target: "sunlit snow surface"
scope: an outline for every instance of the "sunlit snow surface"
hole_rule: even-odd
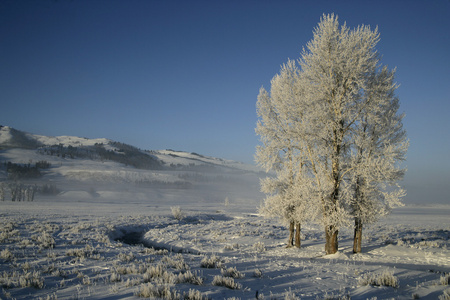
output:
[[[287,229],[276,220],[263,218],[256,213],[264,196],[258,191],[259,173],[249,172],[231,172],[198,174],[194,172],[144,171],[109,162],[98,162],[78,159],[68,160],[51,157],[52,168],[40,179],[26,184],[55,184],[61,192],[55,196],[37,195],[34,202],[0,202],[0,299],[137,299],[151,289],[168,292],[180,297],[202,293],[204,299],[225,299],[233,297],[243,299],[289,299],[440,299],[449,288],[446,272],[450,272],[449,224],[450,205],[408,206],[394,210],[390,216],[364,230],[363,253],[352,255],[352,233],[350,229],[340,231],[339,252],[325,257],[323,230],[317,226],[307,225],[302,226],[302,249],[285,248]],[[385,272],[398,279],[398,287],[367,285],[361,285],[362,278]],[[1,152],[2,161],[17,161],[26,157],[35,161],[43,158],[28,149]],[[141,179],[151,182],[156,178],[162,182],[175,182],[181,178],[193,182],[189,187],[146,185],[135,184]],[[215,276],[234,276],[235,289],[213,284]],[[177,220],[171,210],[178,206],[180,214]],[[205,268],[207,261],[213,262],[212,268]],[[6,179],[3,168],[0,177]],[[233,267],[237,272],[228,272]]]

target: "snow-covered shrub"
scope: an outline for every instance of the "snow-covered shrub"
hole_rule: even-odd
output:
[[[126,253],[122,253],[118,254],[118,259],[124,262],[130,262],[134,260],[135,258],[134,254],[131,252],[127,254]]]
[[[265,252],[266,250],[266,248],[263,242],[258,242],[254,244],[253,247],[255,251],[260,252]]]
[[[135,286],[142,283],[142,280],[141,280],[137,278],[131,279],[129,277],[125,283],[125,285],[127,288],[130,287]]]
[[[0,243],[6,242],[9,239],[14,236],[18,238],[20,237],[20,232],[17,230],[13,228],[17,225],[11,222],[8,222],[4,224],[0,224],[0,228],[4,231],[0,232]]]
[[[239,249],[239,245],[240,244],[236,243],[232,245],[228,245],[230,244],[224,246],[224,250],[230,251],[234,250]]]
[[[437,298],[440,300],[450,300],[450,289],[447,289],[442,292],[444,293]]]
[[[120,282],[121,280],[121,275],[115,272],[112,272],[112,273],[109,280],[111,282]]]
[[[213,280],[212,285],[219,286],[223,286],[232,289],[241,289],[242,287],[242,285],[238,283],[235,282],[233,278],[229,277],[226,277],[218,275],[216,276],[215,276]]]
[[[237,279],[245,277],[245,275],[240,272],[235,268],[237,267],[231,267],[227,269],[221,269],[221,274],[226,277],[231,277]]]
[[[54,248],[55,244],[56,244],[54,238],[47,232],[42,232],[40,235],[34,236],[35,240],[39,243],[41,247],[46,248]]]
[[[142,253],[149,255],[168,255],[169,253],[170,252],[166,249],[163,249],[157,250],[152,247],[148,247],[150,248],[144,248],[144,252]]]
[[[8,261],[13,259],[14,257],[13,253],[7,248],[3,250],[0,253],[0,258]]]
[[[146,283],[148,284],[143,284],[140,286],[138,290],[135,294],[135,296],[149,298],[160,298],[170,300],[180,299],[180,295],[178,291],[174,290],[172,290],[170,286],[165,284],[157,284],[155,285],[151,283]]]
[[[86,258],[87,254],[85,250],[86,249],[68,249],[66,252],[66,256],[73,256],[81,258]]]
[[[450,274],[450,273],[446,273],[448,274],[445,274],[441,276],[440,277],[440,284],[443,285],[447,285],[449,284]]]
[[[118,288],[117,284],[113,284],[115,285],[111,285],[109,289],[109,291],[113,294],[117,294],[119,290],[119,286]]]
[[[400,287],[399,286],[399,282],[397,277],[393,275],[393,272],[388,271],[390,270],[386,270],[381,273],[369,274],[367,274],[363,275],[359,280],[359,285],[364,286],[368,285],[383,286],[390,286],[396,288]]]
[[[169,284],[173,284],[176,280],[176,275],[175,275],[171,272],[167,271],[167,270],[164,265],[160,264],[159,264],[155,266],[150,266],[143,275],[143,279],[144,283],[145,283],[156,280],[161,283]]]
[[[182,255],[180,254],[178,254],[174,256],[164,256],[162,260],[161,259],[162,262],[167,264],[169,267],[182,271],[188,270],[190,268],[188,264],[186,264]]]
[[[180,221],[183,219],[184,215],[179,206],[173,206],[175,207],[171,207],[171,211],[174,218]]]
[[[25,247],[33,245],[33,242],[30,240],[25,238],[21,240],[19,246],[23,248],[25,248]]]
[[[196,285],[202,285],[203,283],[203,278],[196,274],[195,272],[193,273],[190,271],[186,271],[185,273],[181,273],[177,275],[175,282],[176,283],[188,283]]]
[[[284,298],[284,300],[300,300],[300,298],[296,296],[297,295],[293,292],[292,291],[290,287],[289,290],[285,291]]]
[[[222,266],[222,262],[221,259],[214,254],[209,257],[204,257],[199,265],[203,268],[218,268]]]
[[[85,275],[82,279],[83,286],[84,285],[91,285],[92,283],[92,282],[89,276]]]
[[[258,269],[256,269],[253,274],[253,277],[260,278],[264,277],[263,276],[263,274],[262,270]]]
[[[331,294],[328,294],[328,292],[325,292],[325,294],[322,299],[325,300],[351,300],[350,296],[348,294],[340,295],[336,295],[332,292]],[[370,299],[373,300],[377,300],[375,299]]]
[[[122,275],[132,274],[136,274],[138,273],[134,272],[135,265],[134,265],[130,267],[124,266],[117,266],[113,268],[113,271]]]
[[[184,291],[182,299],[187,300],[208,300],[208,297],[203,295],[200,291],[193,289],[189,289],[189,290],[187,293],[185,292]]]
[[[29,272],[25,273],[19,277],[19,283],[20,287],[24,288],[27,287],[31,287],[39,289],[42,289],[44,286],[44,279],[39,271],[32,271],[34,272]]]
[[[29,271],[31,269],[31,265],[30,264],[27,260],[26,262],[22,264],[22,269],[25,271]]]
[[[13,279],[18,276],[14,271],[14,273],[3,271],[4,272],[0,273],[0,286],[4,288],[10,288],[14,286]]]
[[[442,242],[440,241],[435,241],[437,240],[431,241],[427,240],[423,240],[418,243],[419,248],[423,247],[432,248],[440,248],[442,244]]]

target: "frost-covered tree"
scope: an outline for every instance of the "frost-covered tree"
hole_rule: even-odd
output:
[[[358,254],[361,250],[362,230],[364,224],[372,223],[395,207],[402,205],[400,199],[405,195],[405,191],[396,182],[402,178],[405,170],[401,167],[400,163],[405,160],[406,152],[409,144],[406,137],[406,133],[403,129],[402,119],[404,115],[398,113],[399,101],[395,94],[397,86],[394,82],[394,71],[390,71],[384,66],[378,73],[374,74],[366,94],[368,104],[354,126],[355,134],[351,156],[352,171],[348,177],[348,184],[352,185],[353,192],[346,196],[350,201],[350,207],[351,213],[354,218],[354,239],[353,252]]]
[[[397,114],[398,100],[394,94],[396,86],[393,82],[393,73],[381,65],[375,47],[379,40],[379,33],[368,26],[361,26],[351,30],[344,24],[340,26],[337,17],[332,14],[323,16],[313,33],[313,38],[303,50],[299,60],[300,70],[290,61],[271,82],[271,95],[262,89],[258,98],[258,114],[260,118],[256,131],[261,137],[263,145],[257,149],[257,162],[267,168],[278,167],[277,178],[262,183],[268,187],[265,191],[277,196],[265,201],[278,212],[297,211],[301,207],[300,217],[290,213],[294,218],[315,218],[317,210],[321,212],[320,222],[325,228],[325,250],[328,255],[338,251],[338,229],[355,221],[355,228],[360,235],[362,224],[375,220],[392,207],[399,204],[399,199],[405,192],[395,185],[404,172],[397,163],[405,158],[407,143],[401,122],[402,116]],[[290,161],[294,162],[291,177],[289,166]],[[291,203],[296,203],[290,211]]]
[[[295,229],[295,246],[299,248],[301,244],[300,237],[301,224],[306,218],[308,211],[307,198],[299,192],[298,186],[304,177],[302,173],[303,158],[302,151],[302,143],[293,132],[291,117],[293,106],[298,105],[301,93],[301,86],[298,81],[299,73],[294,60],[289,60],[287,64],[283,65],[279,74],[272,79],[270,94],[262,87],[260,91],[257,104],[257,112],[260,119],[257,124],[256,133],[261,136],[262,145],[257,147],[256,158],[257,163],[266,169],[266,171],[272,170],[277,174],[273,177],[269,177],[261,181],[262,191],[268,195],[261,209],[266,215],[280,217],[289,227],[288,247],[294,245],[294,227]]]
[[[312,107],[310,111],[316,142],[312,152],[311,159],[316,168],[314,175],[321,183],[316,186],[322,208],[322,223],[325,227],[326,242],[325,247],[327,254],[335,253],[338,249],[338,231],[340,227],[348,222],[353,212],[347,208],[349,200],[346,196],[355,191],[354,186],[345,182],[348,177],[354,178],[353,174],[358,169],[363,168],[357,163],[352,165],[355,143],[361,133],[358,129],[366,112],[378,106],[380,115],[384,114],[386,109],[380,98],[376,96],[378,90],[384,88],[379,81],[380,66],[379,57],[375,47],[379,40],[379,34],[377,29],[371,30],[369,26],[360,26],[352,31],[344,24],[339,26],[338,18],[333,15],[324,15],[314,32],[314,36],[302,53],[300,63],[305,83],[308,87],[306,94]]]

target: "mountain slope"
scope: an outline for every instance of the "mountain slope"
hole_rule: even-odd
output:
[[[61,136],[53,137],[33,134],[14,129],[8,126],[0,126],[0,149],[6,150],[16,148],[36,150],[40,154],[60,157],[65,158],[79,158],[95,160],[107,160],[112,161],[142,169],[159,170],[206,171],[211,171],[215,169],[239,172],[258,172],[261,170],[254,165],[249,165],[234,161],[205,156],[195,153],[190,153],[181,151],[167,150],[141,150],[136,147],[104,138],[91,139],[72,136]]]

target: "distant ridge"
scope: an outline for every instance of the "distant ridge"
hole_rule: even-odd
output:
[[[4,126],[0,125],[0,149],[16,148],[31,149],[36,149],[43,145],[39,141],[35,139],[26,132],[20,131],[8,126]]]
[[[18,130],[8,126],[0,126],[0,150],[4,150],[16,148],[35,150],[40,154],[58,156],[71,159],[76,158],[80,158],[96,160],[108,160],[113,161],[141,169],[156,170],[160,170],[207,171],[219,168],[233,171],[246,172],[260,172],[261,170],[256,166],[244,164],[240,162],[218,158],[205,156],[197,153],[193,153],[171,150],[142,150],[134,146],[104,138],[89,139],[72,136],[59,136],[53,137],[33,134]]]

